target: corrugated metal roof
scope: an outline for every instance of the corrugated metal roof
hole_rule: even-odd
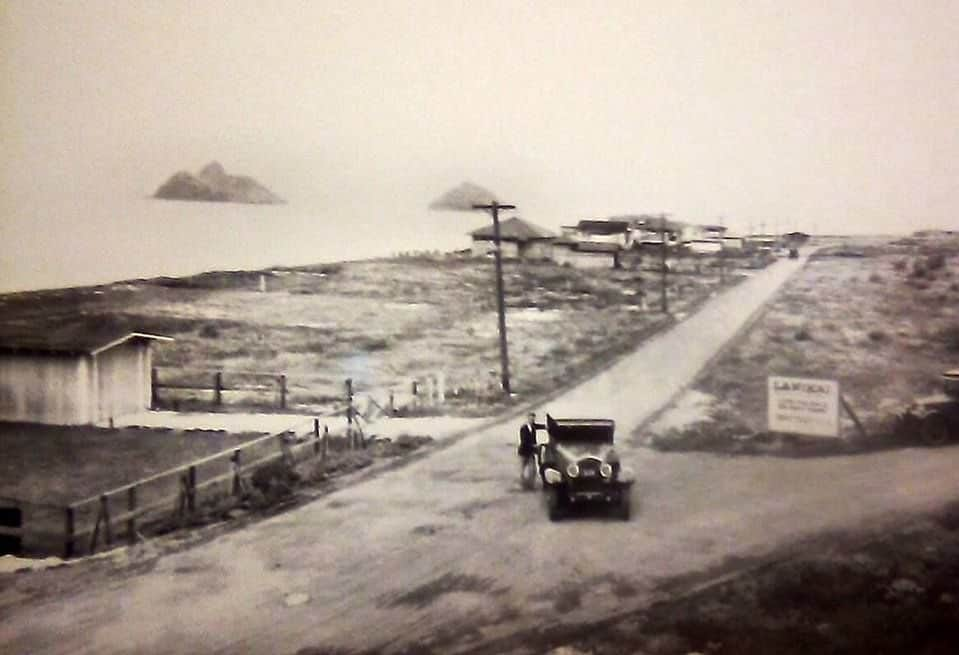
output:
[[[34,325],[9,324],[0,326],[0,352],[29,352],[53,354],[79,354],[94,355],[134,339],[165,341],[172,341],[171,337],[146,333],[121,330],[112,327],[92,328],[87,325],[72,325],[46,328]]]
[[[513,217],[500,223],[500,239],[506,241],[526,241],[555,238],[554,234],[542,228],[517,217]],[[494,229],[492,224],[471,232],[471,236],[475,239],[494,239]]]

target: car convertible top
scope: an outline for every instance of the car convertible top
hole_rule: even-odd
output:
[[[555,419],[547,413],[547,432],[551,439],[559,443],[566,442],[587,442],[612,444],[614,440],[615,422],[609,419],[588,419],[584,418],[566,419]]]

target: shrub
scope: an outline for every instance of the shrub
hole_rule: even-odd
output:
[[[908,265],[908,260],[903,258],[896,260],[893,264],[893,269],[898,272],[901,272],[905,271]]]
[[[940,331],[939,337],[948,351],[953,352],[959,352],[959,324],[953,324]]]
[[[262,495],[264,503],[270,504],[291,495],[300,477],[285,461],[279,460],[265,465],[255,470],[251,477],[252,487]]]
[[[880,283],[883,281],[881,276],[878,273],[874,272],[870,274],[869,278],[869,282],[876,283]]]
[[[886,341],[888,339],[888,335],[884,331],[876,329],[877,330],[872,330],[868,333],[868,337],[870,341],[878,343]]]
[[[385,350],[389,348],[389,344],[387,340],[383,338],[377,338],[371,337],[362,344],[362,349],[368,352],[373,352]]]
[[[796,331],[793,338],[797,341],[808,341],[812,340],[812,336],[810,330],[805,326]]]
[[[943,268],[945,264],[945,257],[943,253],[935,253],[926,257],[925,268],[929,271],[934,271]]]
[[[219,338],[220,334],[216,326],[212,324],[206,324],[199,330],[199,335],[204,338]]]

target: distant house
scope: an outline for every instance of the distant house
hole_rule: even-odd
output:
[[[752,234],[743,238],[744,245],[744,249],[753,251],[758,250],[764,251],[776,249],[782,247],[783,241],[781,236],[773,234]]]
[[[500,223],[501,255],[506,258],[530,260],[550,259],[552,250],[552,241],[556,236],[544,229],[517,217],[513,217]],[[472,244],[471,251],[473,256],[478,257],[486,256],[494,251],[494,228],[492,224],[471,232]]]
[[[742,251],[744,248],[744,240],[742,237],[724,236],[721,241],[723,250],[732,251]]]
[[[668,248],[680,245],[685,224],[680,222],[654,216],[642,215],[635,218],[631,223],[628,247],[637,251],[652,250],[659,251],[662,247],[664,234]]]
[[[620,264],[620,256],[623,250],[617,243],[596,243],[585,241],[579,241],[563,237],[554,241],[553,246],[552,258],[558,264],[571,266],[577,268],[618,268]]]
[[[716,254],[723,250],[724,239],[727,228],[720,225],[687,224],[683,226],[680,238],[687,251],[694,254]]]
[[[612,244],[624,248],[628,246],[631,229],[629,221],[612,219],[606,220],[596,220],[586,219],[578,222],[568,235],[574,237],[576,241],[603,244]]]
[[[0,329],[0,421],[30,422],[63,425],[99,423],[124,414],[134,413],[149,408],[151,399],[151,342],[170,341],[170,337],[118,330],[89,330],[76,327],[56,330],[27,329],[5,326]]]

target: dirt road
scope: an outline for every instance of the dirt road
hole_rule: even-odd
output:
[[[667,592],[660,583],[680,575],[735,570],[745,556],[760,555],[823,530],[879,524],[902,513],[930,509],[959,494],[959,448],[888,452],[860,457],[796,460],[662,454],[629,445],[630,430],[679,390],[800,263],[783,260],[724,295],[604,373],[543,407],[558,415],[609,415],[618,420],[623,456],[638,472],[632,522],[585,518],[552,525],[547,519],[539,493],[518,490],[512,423],[474,434],[429,457],[298,509],[157,560],[145,571],[114,577],[57,601],[29,602],[0,621],[0,653],[324,653],[357,650],[435,652],[524,650],[508,636],[524,629],[586,622],[655,600]]]

